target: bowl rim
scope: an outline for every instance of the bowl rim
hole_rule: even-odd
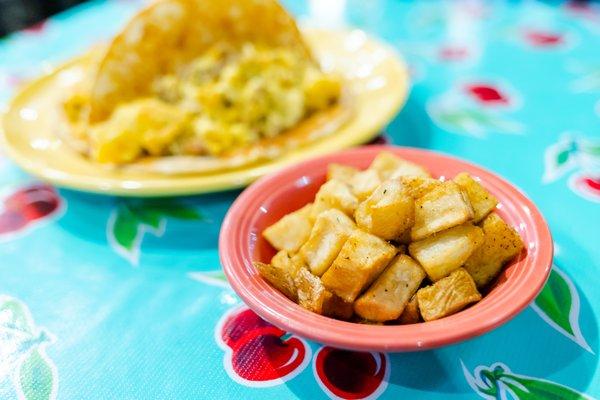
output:
[[[439,152],[422,149],[387,145],[370,145],[317,157],[285,168],[273,174],[265,176],[246,189],[233,203],[224,219],[219,236],[219,254],[224,273],[232,288],[247,305],[262,318],[287,331],[317,342],[340,348],[363,351],[419,351],[443,346],[481,335],[507,322],[529,305],[542,289],[550,273],[553,256],[553,241],[547,224],[536,206],[516,187],[492,172],[471,163]],[[522,258],[529,263],[529,268],[521,268],[511,285],[502,285],[507,293],[476,312],[477,307],[472,307],[451,316],[435,321],[410,325],[393,325],[387,326],[367,325],[337,320],[319,315],[304,309],[285,297],[256,274],[251,275],[243,272],[255,271],[250,258],[251,254],[248,244],[252,234],[249,224],[255,211],[259,209],[261,203],[278,194],[277,181],[295,181],[316,168],[321,168],[342,158],[349,158],[366,153],[375,155],[383,151],[390,151],[400,156],[428,157],[445,162],[458,163],[466,171],[479,177],[499,191],[510,197],[509,203],[530,217],[525,229],[535,238],[536,245]]]

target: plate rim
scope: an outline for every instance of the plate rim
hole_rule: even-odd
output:
[[[296,152],[290,152],[270,161],[250,165],[239,169],[227,170],[212,174],[186,174],[170,176],[165,174],[162,179],[158,173],[155,178],[148,181],[123,178],[99,178],[95,176],[80,175],[49,167],[46,163],[28,157],[9,141],[7,117],[18,112],[17,104],[28,98],[32,97],[39,87],[63,71],[85,61],[90,56],[89,52],[72,58],[60,64],[30,81],[17,91],[8,103],[6,110],[0,117],[0,147],[9,158],[31,175],[58,187],[78,191],[103,195],[115,195],[129,197],[169,197],[220,192],[242,188],[264,175],[286,166],[320,155],[363,144],[377,136],[382,129],[390,123],[407,102],[411,84],[406,61],[392,46],[360,29],[334,29],[308,28],[302,30],[304,35],[326,34],[347,36],[357,32],[364,34],[367,41],[378,48],[384,49],[394,67],[394,71],[402,75],[404,83],[402,92],[397,92],[392,105],[379,116],[369,129],[364,129],[360,134],[356,133],[339,142],[328,143],[321,140],[312,143]],[[168,184],[152,184],[171,178],[182,181],[178,185]]]

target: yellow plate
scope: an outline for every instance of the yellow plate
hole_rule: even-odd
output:
[[[355,96],[355,109],[352,118],[338,131],[318,141],[302,147],[274,160],[237,169],[208,174],[172,175],[112,170],[90,161],[63,142],[56,134],[61,113],[57,111],[64,93],[82,77],[85,66],[85,57],[74,60],[29,84],[14,98],[3,120],[2,143],[7,154],[28,172],[58,186],[98,193],[131,196],[170,196],[211,192],[245,186],[263,175],[287,165],[328,152],[336,151],[366,142],[374,137],[393,117],[404,103],[407,95],[409,81],[406,66],[391,48],[368,37],[361,31],[338,31],[306,30],[304,34],[315,55],[327,69],[333,69],[344,75],[350,84]]]

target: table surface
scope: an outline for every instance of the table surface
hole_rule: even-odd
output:
[[[286,5],[305,24],[358,27],[389,42],[401,52],[410,65],[413,85],[408,104],[386,129],[385,139],[397,144],[435,149],[473,161],[507,178],[526,193],[544,213],[555,240],[555,264],[547,285],[533,304],[507,324],[479,338],[433,351],[399,354],[345,352],[309,342],[269,326],[246,309],[227,284],[220,269],[217,246],[220,223],[238,191],[166,200],[119,199],[54,189],[26,175],[0,154],[0,399],[72,399],[327,398],[472,398],[569,399],[600,396],[599,338],[600,302],[600,53],[600,9],[597,5],[527,2],[402,2],[393,0],[306,2],[289,0]],[[20,83],[110,37],[141,4],[137,1],[115,0],[90,3],[0,41],[0,104],[5,104]]]

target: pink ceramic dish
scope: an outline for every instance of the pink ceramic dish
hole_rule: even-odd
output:
[[[249,307],[266,320],[281,328],[317,342],[341,348],[369,351],[410,351],[428,349],[453,343],[480,335],[506,322],[525,308],[541,290],[550,272],[553,253],[553,244],[549,230],[542,216],[533,203],[517,189],[499,177],[479,167],[448,156],[424,150],[389,146],[369,146],[325,156],[301,163],[260,179],[243,192],[231,207],[222,225],[219,243],[220,258],[227,278],[235,291]],[[526,249],[519,258],[506,267],[493,288],[479,303],[454,315],[435,321],[411,325],[385,326],[366,325],[335,320],[307,311],[288,299],[262,279],[252,264],[253,260],[269,262],[275,250],[260,236],[263,230],[286,214],[299,208],[312,200],[319,187],[325,180],[327,166],[331,163],[341,163],[365,169],[380,151],[390,151],[405,159],[421,164],[437,177],[445,176],[451,178],[463,170],[480,179],[482,184],[499,199],[498,213],[511,225],[517,229],[525,244]]]

